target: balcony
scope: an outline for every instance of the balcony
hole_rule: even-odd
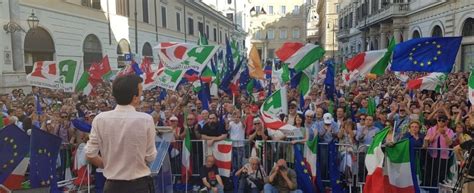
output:
[[[439,4],[447,2],[447,0],[412,0],[409,5],[409,9],[412,13],[424,10],[425,9],[434,6],[439,5]]]
[[[348,37],[349,33],[349,28],[345,28],[343,29],[339,29],[337,34],[337,38],[340,39]]]
[[[409,12],[409,7],[410,9],[409,3],[393,3],[388,5],[387,5],[378,10],[374,13],[370,14],[367,19],[367,25],[369,25],[388,19],[394,17],[398,17],[403,16],[407,13]],[[361,22],[362,24],[365,22]]]

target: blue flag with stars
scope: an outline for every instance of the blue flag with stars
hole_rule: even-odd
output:
[[[54,186],[56,183],[56,178],[55,174],[56,170],[56,163],[61,143],[61,138],[39,129],[35,128],[32,129],[31,138],[30,166],[30,175],[29,177],[32,188],[35,188],[49,186]]]
[[[315,192],[315,187],[312,181],[312,178],[310,174],[307,169],[308,167],[307,163],[303,161],[303,156],[301,150],[295,145],[294,144],[295,160],[295,170],[297,177],[297,181],[298,189],[302,190],[304,192]]]
[[[339,154],[335,142],[337,141],[333,140],[328,144],[328,148],[329,154],[328,152],[329,158],[329,174],[332,192],[333,193],[340,193],[349,192],[340,185],[343,184],[347,184],[341,180],[341,174],[339,170],[339,163],[338,156]]]
[[[14,124],[12,124],[0,130],[0,184],[2,184],[13,171],[21,161],[27,155],[29,148],[30,141],[28,135]]]
[[[463,37],[431,37],[429,38],[416,38],[396,45],[394,50],[393,59],[391,67],[391,71],[404,71],[427,72],[443,72],[448,73],[452,70],[455,60],[458,51]]]

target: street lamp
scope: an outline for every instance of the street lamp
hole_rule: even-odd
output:
[[[22,31],[26,33],[26,32],[20,25],[13,21],[11,21],[9,22],[3,26],[3,30],[4,29],[6,33],[13,33],[18,31]],[[28,18],[27,21],[27,22],[30,29],[34,29],[38,27],[39,21],[38,17],[36,16],[35,15],[33,10],[31,14]]]

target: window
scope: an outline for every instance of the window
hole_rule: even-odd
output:
[[[227,0],[228,4],[232,4],[232,0]]]
[[[371,14],[372,14],[376,13],[379,9],[379,0],[372,0],[371,7]]]
[[[142,9],[143,13],[143,22],[147,23],[149,22],[148,7],[148,0],[143,0],[142,3],[143,11]]]
[[[293,14],[295,15],[299,15],[300,14],[300,10],[298,5],[295,5],[294,7]]]
[[[223,36],[222,38],[222,32],[220,29],[219,34],[219,43],[222,43],[223,42],[223,38],[222,40]]]
[[[469,18],[465,20],[463,24],[462,32],[462,36],[474,36],[474,18]]]
[[[292,34],[292,38],[295,39],[299,39],[300,37],[300,32],[299,28],[294,28]]]
[[[101,10],[100,0],[82,0],[81,3],[82,6],[90,7],[91,8]]]
[[[202,22],[198,22],[198,29],[199,33],[203,35],[204,33],[204,24]]]
[[[116,14],[118,15],[127,16],[128,18],[129,14],[129,0],[116,0]]]
[[[206,37],[209,38],[209,25],[206,25]]]
[[[260,6],[255,6],[256,13],[259,14],[261,10]]]
[[[216,28],[213,28],[213,38],[214,42],[217,42],[217,32]]]
[[[261,40],[261,31],[257,31],[255,34],[255,39],[259,40],[260,38]]]
[[[349,15],[348,19],[349,27],[350,28],[354,27],[353,26],[353,15],[352,11]]]
[[[99,40],[96,35],[92,34],[89,34],[85,39],[83,45],[83,56],[84,70],[88,70],[92,63],[100,62],[102,58],[102,51],[101,44]]]
[[[433,28],[432,33],[432,37],[443,37],[443,33],[441,27],[438,25],[437,25]]]
[[[24,43],[24,49],[25,63],[30,64],[25,67],[25,72],[30,73],[33,67],[33,63],[37,61],[52,61],[55,52],[55,48],[53,40],[49,33],[41,27],[39,27],[33,30],[31,29],[26,33]]]
[[[284,15],[285,13],[286,15],[286,6],[281,6],[281,8],[280,13]]]
[[[288,38],[287,35],[287,29],[281,29],[280,32],[280,39],[282,40],[286,40]]]
[[[127,62],[125,59],[125,54],[131,53],[130,45],[126,39],[122,39],[118,42],[117,49],[117,56],[118,67],[121,68],[125,67],[125,66]]]
[[[153,62],[153,54],[152,47],[150,43],[146,42],[143,47],[142,50],[142,55],[143,57],[148,59],[151,62]]]
[[[188,18],[188,34],[190,35],[194,35],[194,22],[193,18]]]
[[[181,22],[180,13],[178,12],[176,12],[176,19],[177,31],[180,32],[181,32]]]
[[[465,72],[468,71],[470,71],[471,66],[473,66],[474,64],[474,44],[465,44],[467,45],[462,45],[462,50],[461,55],[462,53],[461,60],[461,70]]]
[[[273,59],[274,57],[274,55],[275,49],[268,49],[268,53],[266,54],[268,54],[267,58],[269,58]]]
[[[275,39],[274,29],[273,31],[273,29],[269,29],[267,33],[267,36],[269,40],[271,40]]]
[[[167,19],[166,15],[167,17],[166,11],[166,7],[162,6],[161,9],[161,18],[162,26],[163,28],[167,28]]]
[[[227,19],[228,19],[233,22],[234,21],[233,17],[234,19],[233,14],[234,13],[227,13],[226,15]]]
[[[419,31],[417,30],[415,30],[412,35],[412,38],[420,38],[421,36]]]
[[[273,10],[273,6],[269,6],[268,9],[268,14],[273,15],[274,14]]]

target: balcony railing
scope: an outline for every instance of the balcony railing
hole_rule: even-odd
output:
[[[385,6],[378,10],[374,13],[370,14],[367,19],[367,24],[371,24],[374,23],[393,17],[402,16],[407,13],[408,13],[409,9],[410,8],[409,3],[394,3]]]

